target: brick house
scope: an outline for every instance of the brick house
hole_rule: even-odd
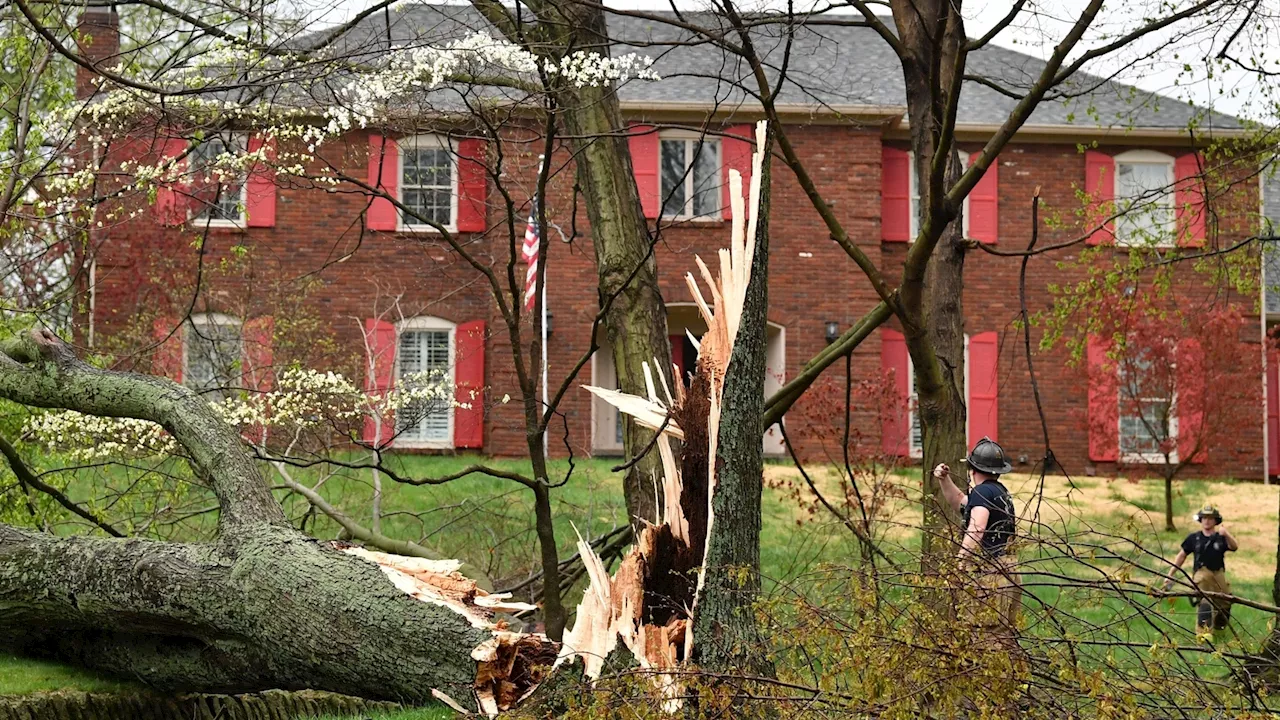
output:
[[[508,346],[486,285],[430,231],[406,224],[390,203],[352,192],[325,192],[288,178],[252,173],[224,193],[190,187],[165,191],[147,211],[96,236],[88,341],[110,352],[159,344],[151,366],[199,389],[238,383],[281,356],[300,357],[322,345],[329,359],[382,390],[407,373],[438,369],[465,391],[484,389],[486,402],[432,413],[399,433],[369,426],[364,436],[406,449],[473,450],[519,456],[525,443],[520,407],[500,400],[517,394]],[[1185,128],[1197,118],[1204,137],[1244,136],[1239,121],[1102,80],[1078,99],[1043,103],[970,196],[964,213],[968,237],[997,248],[1024,248],[1031,234],[1031,191],[1042,187],[1041,246],[1065,242],[1084,233],[1082,198],[1120,201],[1146,187],[1179,187],[1158,200],[1170,245],[1202,242],[1207,228],[1200,213],[1183,216],[1196,197],[1188,181],[1201,162]],[[645,214],[661,232],[657,261],[676,365],[690,367],[702,325],[683,279],[696,253],[708,258],[728,241],[722,187],[729,167],[745,168],[749,150],[742,138],[759,113],[740,91],[713,77],[741,78],[746,72],[708,45],[679,45],[676,30],[615,16],[610,31],[633,45],[615,48],[655,56],[660,82],[630,82],[619,89]],[[819,187],[860,247],[895,279],[914,232],[916,201],[900,71],[888,49],[865,27],[827,27],[798,31],[790,73],[807,87],[779,100],[793,141]],[[772,197],[767,391],[776,387],[877,302],[866,280],[833,241],[789,171],[778,161]],[[480,167],[485,150],[478,140],[444,131],[407,136],[358,131],[322,150],[326,162],[387,189],[459,233],[479,257],[505,267],[507,217]],[[966,262],[966,374],[970,439],[997,438],[1023,470],[1040,458],[1043,443],[1016,321],[1019,260],[973,251]],[[1114,386],[1098,362],[1075,368],[1061,344],[1034,357],[1057,455],[1070,471],[1106,474],[1148,441],[1129,419],[1118,417],[1113,432],[1099,433],[1085,418],[1116,412]],[[546,199],[550,219],[559,229],[578,228],[572,243],[543,240],[549,251],[547,302],[553,319],[548,366],[553,387],[584,353],[597,306],[594,257],[585,211],[572,218],[572,171],[559,173]],[[484,25],[469,7],[420,5],[366,21],[351,40],[374,53],[412,37],[456,37]],[[552,454],[617,454],[621,449],[616,413],[584,392],[570,391],[551,442]],[[1080,251],[1100,244],[1116,255],[1145,228],[1123,220],[1060,252],[1032,260],[1027,273],[1031,311],[1049,308],[1051,285],[1065,286],[1085,276]],[[910,362],[895,320],[854,351],[851,371],[856,379],[891,377],[905,408],[913,392]],[[956,131],[961,151],[977,151],[1015,102],[976,83],[967,88]],[[1241,432],[1237,447],[1215,449],[1191,474],[1262,477],[1266,466],[1264,410],[1259,406],[1256,432]],[[856,408],[855,422],[887,451],[908,459],[920,456],[918,424],[910,410],[884,420],[871,408]],[[1014,82],[1041,66],[1036,58],[990,45],[969,58],[969,71]],[[1231,216],[1217,225],[1223,237],[1244,238],[1258,227],[1257,183],[1238,187]],[[507,174],[527,190],[538,166],[532,144],[512,138]],[[602,346],[577,382],[608,386],[616,381],[610,352]],[[286,326],[309,312],[324,343],[298,342],[285,354]],[[787,430],[810,457],[822,454],[801,403]],[[258,142],[251,134],[205,141],[191,161],[216,155],[226,144]],[[99,39],[112,32],[112,16],[90,9],[82,21]],[[162,137],[149,152],[177,154],[188,140]],[[108,38],[85,48],[106,58],[117,46]],[[781,437],[771,428],[765,450],[782,455]],[[194,305],[179,291],[202,277]],[[305,294],[282,281],[308,278]],[[1256,318],[1252,298],[1233,298]],[[197,251],[190,239],[208,233]]]

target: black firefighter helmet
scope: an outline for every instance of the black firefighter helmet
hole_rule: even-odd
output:
[[[970,468],[993,475],[999,475],[1011,472],[1012,466],[1008,461],[1003,450],[1000,445],[988,437],[984,437],[975,445],[966,461]]]
[[[1213,504],[1206,504],[1198,511],[1193,516],[1195,522],[1199,522],[1206,517],[1213,517],[1218,524],[1220,524],[1224,521],[1219,510]]]

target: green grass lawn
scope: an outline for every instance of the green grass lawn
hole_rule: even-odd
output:
[[[0,695],[21,695],[69,688],[89,692],[113,692],[133,687],[130,683],[102,676],[81,668],[15,656],[11,654],[0,652]]]
[[[1228,572],[1236,594],[1268,602],[1276,548],[1277,489],[1250,483],[1175,482],[1176,532],[1163,529],[1163,484],[1080,477],[1073,491],[1060,477],[1047,479],[1038,526],[1028,521],[1036,478],[1010,476],[1007,483],[1023,506],[1020,534],[1070,538],[1078,544],[1109,544],[1116,552],[1135,553],[1117,537],[1139,538],[1150,552],[1171,559],[1181,539],[1195,528],[1189,517],[1195,507],[1210,499],[1222,508],[1243,549],[1228,557]],[[532,527],[532,498],[527,488],[508,480],[476,475],[440,485],[404,485],[383,478],[383,534],[420,543],[443,556],[461,558],[499,588],[516,584],[538,568],[537,546]],[[816,513],[790,492],[793,471],[781,464],[768,467],[763,499],[761,563],[768,587],[803,585],[808,574],[824,567],[857,565],[857,547],[850,532],[819,509]],[[577,534],[594,538],[626,521],[620,477],[610,470],[616,459],[585,459],[571,466],[562,460],[551,463],[551,480],[564,483],[552,491],[558,546],[563,558],[574,552]],[[1065,593],[1053,587],[1033,587],[1029,610],[1038,602],[1064,610],[1086,625],[1103,626],[1128,613],[1130,621],[1108,627],[1107,634],[1127,642],[1150,643],[1158,632],[1120,601],[1075,590]],[[73,669],[0,656],[0,693],[22,693],[66,687],[99,690],[122,686]],[[897,479],[903,495],[888,503],[881,520],[883,549],[910,566],[919,546],[918,470]],[[367,527],[373,492],[372,477],[368,471],[329,472],[314,468],[293,470],[295,479],[315,486],[330,501]],[[476,462],[527,473],[528,462],[411,455],[390,460],[397,474],[420,480],[456,472]],[[1034,567],[1086,580],[1120,566],[1103,558],[1094,571],[1042,545],[1025,550],[1022,560]],[[1234,635],[1222,639],[1240,648],[1255,647],[1269,629],[1269,614],[1238,606],[1232,616]],[[1150,601],[1150,610],[1167,627],[1193,628],[1196,616],[1185,600],[1172,605]],[[340,527],[321,515],[308,520],[307,531],[320,538],[338,538]],[[386,720],[411,720],[449,716],[447,708],[428,708],[387,715]],[[278,491],[291,518],[298,522],[309,509],[300,497]],[[185,526],[195,540],[212,531],[211,514]],[[833,480],[818,468],[811,468],[831,497],[836,496]],[[189,506],[205,503],[198,489],[187,489]],[[577,604],[577,589],[565,598],[569,608]],[[86,491],[82,478],[71,483],[72,490]],[[1158,558],[1145,557],[1144,565],[1158,567]],[[1222,666],[1210,663],[1205,672],[1216,674]],[[1031,626],[1028,633],[1050,632],[1041,626]]]

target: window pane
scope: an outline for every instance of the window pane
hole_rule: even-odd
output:
[[[693,203],[693,215],[699,217],[711,216],[720,211],[721,185],[719,154],[719,143],[710,141],[692,144],[694,148],[693,179],[694,192]]]
[[[191,192],[196,201],[196,219],[230,220],[235,221],[242,219],[241,206],[244,177],[232,168],[218,169],[217,162],[222,156],[229,153],[234,155],[246,151],[242,136],[233,136],[230,147],[224,138],[215,136],[207,139],[194,146],[190,155],[193,174]]]
[[[189,323],[187,331],[185,384],[198,392],[210,392],[215,397],[222,397],[224,392],[239,385],[242,350],[241,330],[237,323],[227,322],[217,323],[211,321]]]
[[[402,332],[399,341],[399,383],[402,390],[422,389],[423,393],[400,408],[397,414],[397,428],[400,437],[409,440],[448,441],[450,402],[452,395],[449,349],[449,332],[444,330]]]
[[[1120,369],[1120,395],[1121,413],[1119,427],[1119,444],[1122,454],[1160,455],[1161,444],[1174,438],[1172,426],[1172,403],[1168,389],[1160,387],[1160,378],[1154,370],[1150,358],[1139,357],[1123,364]]]
[[[406,225],[423,225],[427,220],[447,226],[452,220],[452,207],[454,195],[452,172],[453,160],[447,148],[430,145],[420,146],[408,145],[402,154],[403,162],[401,181],[401,199],[407,209],[403,220]]]
[[[1169,186],[1171,182],[1169,165],[1162,163],[1136,163],[1122,162],[1117,164],[1116,189],[1117,211],[1125,213],[1117,221],[1117,237],[1123,242],[1135,244],[1154,244],[1167,242],[1172,228],[1172,210]]]
[[[686,143],[682,140],[662,140],[660,144],[661,178],[660,194],[663,199],[662,216],[681,216],[685,214],[686,196],[685,190],[686,158]]]
[[[911,422],[910,452],[914,455],[922,453],[923,441],[922,427],[919,413],[916,409],[916,398],[912,397],[910,401],[911,405],[910,417]]]

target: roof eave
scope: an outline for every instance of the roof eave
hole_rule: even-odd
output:
[[[764,109],[756,104],[729,104],[709,105],[703,102],[673,101],[620,100],[620,108],[628,119],[658,122],[665,121],[675,122],[691,120],[703,121],[707,119],[741,121],[745,122],[765,119]],[[888,128],[903,121],[907,108],[901,105],[877,105],[859,104],[837,105],[779,104],[775,108],[782,119],[809,124],[847,124],[851,122]]]
[[[1154,144],[1165,145],[1197,143],[1202,144],[1209,140],[1248,139],[1254,132],[1245,128],[1217,128],[1205,127],[1197,128],[1194,135],[1186,128],[1148,127],[1112,127],[1077,124],[1025,124],[1016,132],[1015,139],[1019,141],[1040,140],[1051,142],[1064,142],[1085,139],[1096,140],[1103,144],[1133,144],[1138,140]],[[957,137],[970,140],[990,136],[1001,129],[1002,125],[979,123],[957,123],[956,128]],[[897,139],[910,138],[910,124],[904,119],[901,123],[885,131],[886,137]]]

